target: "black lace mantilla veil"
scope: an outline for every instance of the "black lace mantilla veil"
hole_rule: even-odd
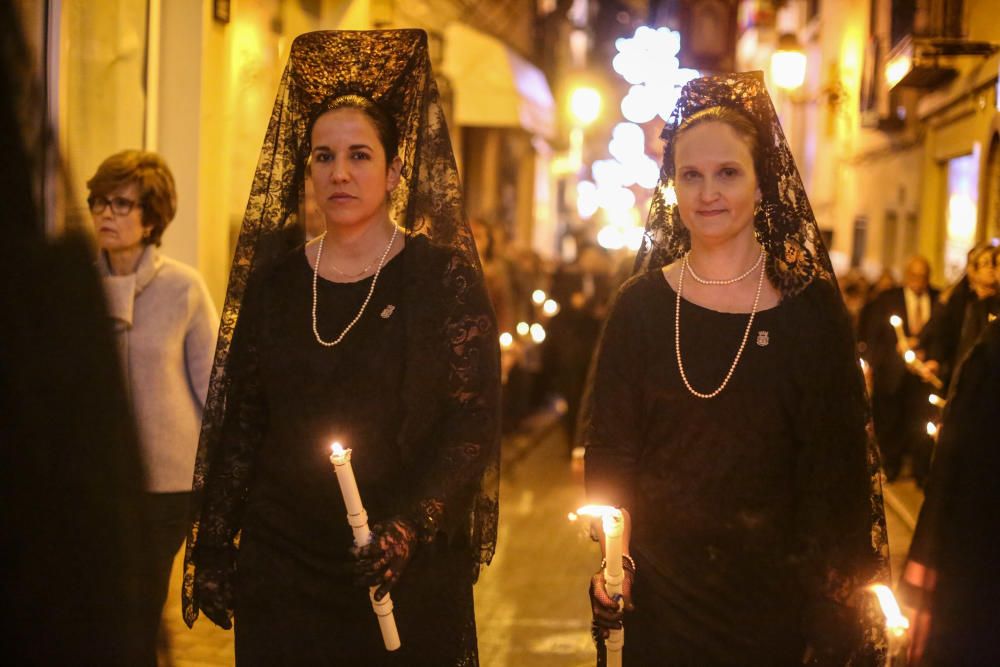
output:
[[[815,279],[828,281],[839,291],[830,260],[801,179],[760,71],[698,78],[685,85],[675,108],[660,137],[664,140],[664,155],[659,182],[653,197],[643,240],[634,265],[634,273],[657,269],[677,261],[690,250],[690,236],[680,219],[673,193],[674,177],[674,137],[683,120],[701,109],[717,106],[731,107],[741,112],[756,124],[762,140],[762,154],[756,166],[762,201],[754,221],[757,238],[767,252],[766,267],[768,277],[786,299],[800,293]],[[871,482],[871,547],[877,566],[875,574],[864,581],[849,577],[828,581],[831,596],[843,601],[871,583],[889,583],[888,539],[884,513],[880,459],[869,420],[868,462]],[[862,601],[867,648],[864,655],[856,655],[850,664],[885,664],[887,648],[883,618],[873,595],[865,594],[854,598]],[[857,377],[857,400],[866,401],[863,379],[859,370]]]
[[[426,34],[421,30],[388,30],[384,31],[326,31],[303,34],[294,41],[268,125],[232,265],[202,427],[193,483],[195,516],[186,547],[183,593],[184,619],[190,626],[199,615],[194,582],[199,538],[209,536],[213,545],[222,538],[234,551],[238,544],[238,517],[252,473],[252,449],[220,446],[225,422],[241,418],[226,403],[235,404],[233,376],[239,367],[240,350],[232,343],[246,292],[276,259],[301,242],[300,204],[303,195],[304,169],[309,150],[307,132],[310,121],[331,100],[349,93],[369,98],[390,113],[399,131],[403,175],[390,200],[390,218],[405,230],[407,240],[422,234],[436,248],[445,248],[450,259],[438,272],[417,263],[411,253],[404,253],[404,300],[422,305],[406,309],[407,329],[426,330],[428,318],[434,318],[446,350],[430,350],[428,341],[408,336],[405,358],[416,361],[430,354],[447,359],[442,372],[429,372],[413,362],[404,373],[404,418],[400,443],[406,461],[406,446],[427,433],[427,396],[446,395],[453,404],[474,409],[486,433],[497,416],[473,402],[484,403],[474,387],[491,368],[493,360],[485,358],[497,342],[493,314],[462,305],[485,300],[480,263],[464,214],[460,181],[429,58]],[[448,434],[467,451],[443,454],[450,461],[462,460],[475,447],[477,461],[488,461],[469,513],[454,522],[467,528],[474,577],[481,563],[489,563],[494,552],[498,514],[499,438],[477,443],[466,433]],[[224,505],[223,517],[202,513],[206,482],[212,477],[227,491],[215,503]],[[449,293],[448,303],[429,303],[428,295],[443,292]],[[478,342],[489,336],[493,345]],[[428,292],[428,281],[436,282]]]

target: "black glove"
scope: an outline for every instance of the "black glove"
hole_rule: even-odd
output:
[[[371,529],[372,537],[370,544],[351,550],[357,559],[355,567],[355,582],[366,587],[377,586],[374,596],[376,600],[381,600],[394,586],[411,558],[419,542],[418,531],[414,523],[401,517],[396,517],[387,521],[374,524]]]
[[[196,607],[210,620],[219,627],[228,630],[232,628],[233,601],[233,585],[235,574],[235,552],[230,546],[216,547],[203,546],[199,544],[196,550],[196,566],[194,582],[194,593]]]
[[[594,574],[591,579],[589,590],[593,619],[593,625],[592,629],[595,641],[599,639],[608,639],[610,629],[621,629],[624,613],[634,611],[634,605],[632,601],[632,589],[635,578],[635,567],[633,562],[629,557],[623,556],[624,578],[621,597],[613,599],[607,592],[603,568]],[[619,605],[619,598],[624,604]]]

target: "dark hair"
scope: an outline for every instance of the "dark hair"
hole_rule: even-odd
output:
[[[86,184],[92,196],[106,196],[120,187],[135,184],[139,190],[139,202],[142,207],[142,225],[151,229],[149,234],[143,238],[143,243],[160,245],[163,232],[176,214],[177,200],[175,181],[169,168],[161,156],[154,152],[138,150],[124,150],[109,157],[103,161],[92,178]]]
[[[399,147],[399,131],[391,115],[382,106],[367,98],[353,93],[336,97],[321,105],[310,120],[307,136],[311,145],[311,134],[314,126],[320,117],[331,111],[348,108],[359,110],[369,118],[374,126],[385,154],[387,165],[398,155]]]
[[[762,134],[756,123],[748,116],[733,108],[726,106],[714,106],[699,110],[682,120],[675,134],[675,142],[685,132],[699,125],[710,122],[719,122],[724,123],[734,130],[750,149],[756,177],[759,181],[763,172],[763,148],[761,138]]]

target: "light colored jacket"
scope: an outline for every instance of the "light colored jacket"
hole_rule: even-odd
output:
[[[193,268],[159,254],[154,246],[147,246],[133,275],[111,275],[104,252],[98,262],[111,314],[131,402],[140,437],[148,491],[160,493],[190,491],[202,416],[216,344],[218,315],[202,278]]]

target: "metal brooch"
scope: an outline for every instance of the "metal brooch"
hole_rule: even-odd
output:
[[[759,330],[757,336],[756,342],[758,346],[763,347],[768,346],[769,342],[769,332],[765,330]]]
[[[380,316],[384,319],[388,319],[393,313],[395,309],[395,305],[389,304],[381,311]]]

